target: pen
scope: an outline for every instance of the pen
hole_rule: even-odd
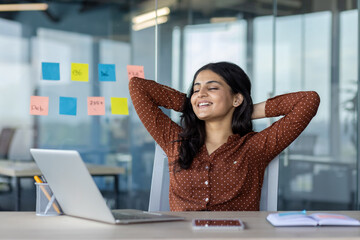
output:
[[[51,201],[51,197],[50,195],[44,187],[45,186],[40,185],[40,187],[44,194],[47,198],[50,202]],[[38,176],[34,176],[34,181],[35,179],[36,183],[43,183],[43,182]],[[58,207],[54,202],[53,204],[52,204],[57,213],[61,214],[59,213],[61,213]]]
[[[52,195],[51,199],[48,203],[45,209],[44,213],[46,216],[46,214],[50,208],[52,204],[53,204],[55,199],[55,195]]]
[[[42,179],[43,183],[47,183],[47,182],[44,176],[41,176],[41,181]]]
[[[38,176],[34,176],[34,180],[38,183],[43,183],[43,182]]]

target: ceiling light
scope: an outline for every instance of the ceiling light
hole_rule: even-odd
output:
[[[299,8],[303,5],[302,4],[301,0],[277,0],[277,2],[276,2],[278,6],[285,6],[290,7]],[[258,2],[270,4],[273,4],[273,0],[258,0]]]
[[[168,21],[168,17],[166,16],[161,16],[163,17],[158,17],[156,22],[156,19],[148,20],[150,21],[143,22],[136,24],[133,25],[132,28],[134,31],[138,31],[146,28],[151,27],[156,25],[157,22],[158,26],[160,24],[166,23]]]
[[[0,11],[43,11],[48,9],[48,4],[44,3],[35,3],[33,4],[0,4]]]
[[[156,12],[154,11],[152,11],[147,13],[139,15],[133,18],[132,21],[135,24],[137,24],[148,21],[152,19],[155,19],[156,15]],[[167,15],[169,15],[170,11],[171,10],[167,7],[165,7],[157,10],[157,16],[159,17]]]
[[[233,22],[237,20],[237,17],[214,17],[210,19],[210,22],[213,23],[220,23],[229,22]]]

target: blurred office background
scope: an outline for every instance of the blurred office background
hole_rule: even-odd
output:
[[[102,116],[87,116],[86,98],[90,96],[119,97],[129,98],[126,65],[143,65],[145,72],[145,77],[187,92],[196,70],[208,62],[231,61],[241,66],[250,76],[253,86],[253,102],[263,101],[269,97],[294,91],[316,90],[322,99],[317,115],[297,140],[280,155],[278,210],[306,209],[311,210],[343,210],[360,209],[359,144],[360,124],[358,120],[359,86],[359,0],[157,0],[80,0],[20,1],[0,0],[0,9],[8,4],[38,2],[47,4],[46,10],[28,11],[0,10],[0,129],[15,131],[1,158],[11,161],[32,161],[28,149],[32,147],[78,150],[86,162],[124,167],[127,172],[119,177],[121,201],[120,208],[147,209],[151,181],[154,152],[154,142],[139,120],[129,100],[129,116],[112,115],[110,111],[110,101],[106,101],[106,114]],[[29,114],[29,101],[31,95],[50,96],[49,116],[34,116]],[[58,96],[78,97],[78,111],[76,116],[58,115]],[[70,81],[70,63],[89,63],[89,83]],[[96,66],[100,63],[116,64],[116,83],[98,82]],[[60,81],[45,81],[41,79],[41,62],[60,62]],[[35,191],[31,179],[22,184],[22,210],[35,210]],[[12,189],[0,180],[0,210],[12,210],[14,202]],[[98,178],[96,182],[105,196],[113,189],[112,178]],[[258,120],[253,122],[257,131],[269,125],[269,120]],[[180,114],[165,110],[176,122]],[[155,9],[158,9],[157,20],[153,19]],[[149,18],[143,16],[148,13],[153,13]],[[109,206],[113,205],[109,196]]]

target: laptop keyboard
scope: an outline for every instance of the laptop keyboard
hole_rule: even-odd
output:
[[[150,215],[145,213],[143,214],[139,213],[135,214],[131,214],[119,212],[114,212],[116,211],[112,212],[112,213],[115,219],[122,220],[142,219],[153,219],[157,217],[156,215]]]

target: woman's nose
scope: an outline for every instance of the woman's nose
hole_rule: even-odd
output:
[[[199,90],[199,95],[197,96],[202,97],[207,96],[207,92],[206,89],[203,88]]]

